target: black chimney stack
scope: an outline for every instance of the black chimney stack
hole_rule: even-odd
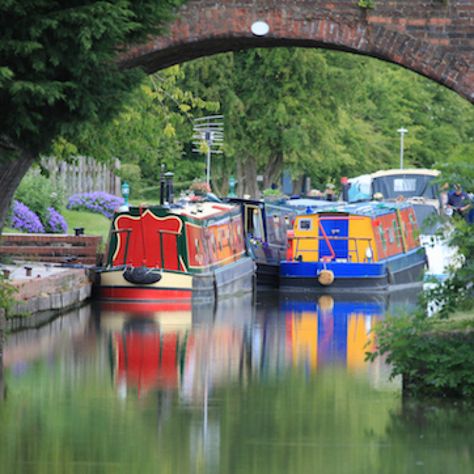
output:
[[[161,164],[160,181],[160,205],[163,205],[165,201],[165,184],[164,173],[165,165],[163,164]]]

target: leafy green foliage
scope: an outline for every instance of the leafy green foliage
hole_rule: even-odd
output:
[[[474,236],[472,224],[468,224],[466,220],[456,215],[449,222],[450,229],[449,236],[449,244],[457,249],[460,256],[460,265],[452,270],[448,279],[427,292],[425,296],[426,301],[431,301],[439,310],[441,317],[447,318],[454,311],[474,309],[474,287],[473,283],[474,267]],[[472,165],[472,153],[474,149],[474,145],[468,143],[454,148],[448,160],[440,162],[436,165],[442,172],[441,181],[453,184],[460,183],[467,192],[474,192],[474,169]]]
[[[140,185],[142,178],[141,169],[139,165],[135,163],[124,163],[121,167],[116,174],[121,178],[122,182],[127,182],[132,190],[139,190],[143,187]]]
[[[116,115],[131,92],[144,77],[142,69],[120,69],[118,65],[119,54],[131,45],[147,39],[150,34],[163,33],[165,22],[170,19],[176,8],[186,0],[101,1],[89,0],[65,1],[8,0],[0,3],[0,29],[2,36],[0,47],[1,66],[0,73],[0,169],[3,175],[14,177],[0,187],[0,230],[3,226],[9,205],[20,180],[40,154],[50,152],[53,141],[60,136],[66,139],[75,137],[83,124],[92,121],[103,123]]]
[[[225,155],[217,158],[213,164],[214,183],[223,190],[229,174],[237,175],[240,193],[245,193],[258,173],[264,176],[264,188],[279,179],[282,169],[291,169],[293,177],[310,176],[314,186],[321,187],[331,178],[338,180],[340,176],[351,176],[384,168],[399,167],[399,135],[396,130],[403,125],[410,131],[405,138],[405,166],[432,167],[439,160],[445,160],[461,142],[466,148],[474,143],[474,111],[470,104],[445,88],[416,74],[385,62],[350,54],[307,49],[276,48],[228,53],[201,59],[185,64],[182,87],[205,99],[218,101],[225,118]],[[461,148],[458,153],[468,156]]]
[[[451,229],[449,243],[457,248],[460,255],[460,267],[453,268],[446,281],[435,285],[423,294],[422,307],[427,308],[428,304],[437,309],[436,317],[428,318],[424,312],[411,316],[389,318],[376,328],[378,346],[377,351],[367,355],[370,360],[382,355],[387,355],[387,360],[392,366],[392,375],[404,375],[404,389],[408,394],[433,397],[450,396],[472,398],[474,394],[474,290],[473,282],[474,268],[474,234],[471,226],[464,219],[455,217],[448,222]],[[464,183],[469,191],[473,191],[474,174],[469,153],[471,145],[465,145],[454,149],[452,158],[437,165],[443,171],[442,180],[454,183]],[[471,316],[463,319],[453,318],[452,314],[461,311],[465,311]]]
[[[3,309],[7,314],[14,302],[13,295],[18,291],[17,288],[10,283],[8,281],[1,273],[0,276],[0,309]]]
[[[448,318],[453,312],[461,310],[469,310],[474,308],[474,289],[473,285],[474,265],[474,239],[472,230],[472,226],[460,218],[454,216],[452,223],[454,230],[450,233],[451,237],[448,243],[458,249],[460,256],[460,265],[453,268],[448,278],[443,282],[435,285],[424,293],[424,301],[432,305],[436,308],[441,318]]]
[[[386,356],[386,360],[392,367],[391,376],[402,375],[404,392],[408,395],[428,397],[464,397],[469,398],[474,396],[474,320],[445,324],[441,327],[438,318],[427,318],[421,314],[414,316],[407,315],[396,317],[391,317],[382,322],[376,327],[377,343],[377,351],[368,354],[368,359],[373,361],[377,356]]]
[[[146,78],[130,97],[123,111],[110,122],[104,123],[93,121],[71,140],[68,147],[79,149],[82,154],[88,154],[106,160],[116,157],[120,158],[123,164],[120,175],[129,182],[133,199],[146,196],[144,191],[149,188],[158,188],[161,164],[165,164],[168,170],[173,171],[179,181],[191,181],[205,172],[203,162],[197,163],[197,156],[182,156],[184,149],[190,145],[192,133],[192,113],[201,114],[215,112],[219,106],[217,102],[204,100],[178,86],[178,79],[184,75],[182,69],[176,66]]]
[[[225,154],[213,157],[212,168],[213,184],[218,193],[226,194],[229,175],[234,174],[239,184],[239,193],[256,193],[256,174],[264,175],[264,188],[278,181],[283,169],[290,169],[294,178],[312,177],[313,187],[323,187],[327,181],[384,168],[397,167],[399,159],[399,135],[396,130],[402,125],[410,130],[404,140],[406,166],[433,167],[437,161],[450,157],[455,149],[461,158],[468,156],[474,141],[474,111],[470,104],[452,92],[410,71],[373,59],[350,54],[299,48],[275,48],[222,54],[197,60],[162,71],[146,80],[128,98],[126,107],[111,123],[93,119],[79,134],[62,136],[54,142],[58,154],[80,153],[107,160],[117,156],[123,163],[138,166],[142,177],[138,184],[135,167],[132,190],[134,198],[156,195],[160,166],[163,162],[173,171],[183,187],[194,179],[203,176],[205,159],[191,151],[192,118],[217,112],[225,115]]]
[[[358,6],[363,9],[371,9],[375,8],[375,1],[373,0],[359,0],[358,2]]]
[[[15,194],[15,198],[26,205],[41,218],[42,222],[46,222],[48,207],[52,207],[59,211],[64,209],[64,194],[62,189],[46,177],[38,173],[31,172],[27,174],[20,184]]]
[[[2,140],[35,154],[48,150],[52,140],[60,134],[75,134],[77,126],[88,120],[105,120],[118,111],[124,98],[144,75],[137,70],[119,70],[115,62],[121,46],[142,40],[149,34],[163,31],[163,25],[175,8],[183,2],[179,0],[128,2],[81,0],[73,3],[63,0],[53,2],[47,1],[3,1],[0,6],[0,28],[2,35],[0,50],[2,61],[0,73],[0,102],[2,106],[0,125]]]

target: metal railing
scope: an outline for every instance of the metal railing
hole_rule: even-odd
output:
[[[181,235],[181,232],[172,231],[163,229],[160,229],[156,232],[159,234],[160,248],[161,267],[166,268],[164,251],[163,246],[163,234],[168,235],[174,235],[176,238],[176,247],[177,265],[176,269],[179,271],[180,264],[179,257],[179,253],[177,247],[178,242],[177,241],[179,235]]]
[[[335,260],[336,258],[336,253],[331,244],[332,241],[347,241],[349,245],[352,241],[354,247],[352,250],[348,244],[347,259],[353,262],[360,263],[365,261],[366,255],[364,255],[362,261],[359,252],[359,243],[367,242],[367,248],[369,248],[372,256],[374,255],[374,251],[372,245],[373,238],[358,237],[329,237],[326,235],[321,236],[293,237],[296,242],[294,257],[296,259],[301,254],[315,252],[316,248],[310,249],[299,249],[300,241],[313,241],[317,240],[319,244],[322,240],[328,245],[328,249],[331,255],[322,257],[322,259]],[[321,250],[320,244],[318,245],[319,253]],[[355,261],[353,258],[355,255]]]
[[[123,233],[127,233],[126,238],[124,256],[122,265],[126,267],[127,262],[128,252],[129,247],[130,235],[132,231],[132,229],[128,228],[126,229],[115,229],[111,231],[112,235],[120,234]],[[113,259],[111,262],[112,266],[114,266],[113,263]]]

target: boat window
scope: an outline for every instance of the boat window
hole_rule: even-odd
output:
[[[397,192],[415,192],[416,188],[417,180],[412,178],[410,179],[406,178],[403,178],[399,179],[394,179],[394,191]]]
[[[312,228],[312,219],[300,219],[298,225],[298,229],[302,231],[310,231]]]
[[[405,174],[391,175],[381,176],[374,179],[372,185],[373,189],[373,193],[379,192],[382,193],[385,199],[395,199],[399,197],[409,198],[414,197],[423,197],[426,199],[438,199],[437,186],[434,180],[434,176],[430,175],[416,174],[407,173]]]

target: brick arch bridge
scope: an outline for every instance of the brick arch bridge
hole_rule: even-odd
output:
[[[221,52],[257,47],[290,46],[319,47],[363,54],[398,64],[423,75],[454,90],[474,104],[474,0],[374,0],[375,9],[361,9],[356,0],[189,0],[178,12],[178,18],[171,26],[168,34],[150,39],[147,44],[131,47],[121,58],[121,66],[126,67],[142,67],[149,73],[188,60]],[[269,33],[263,37],[254,36],[251,32],[252,23],[259,20],[266,22],[270,28]]]

